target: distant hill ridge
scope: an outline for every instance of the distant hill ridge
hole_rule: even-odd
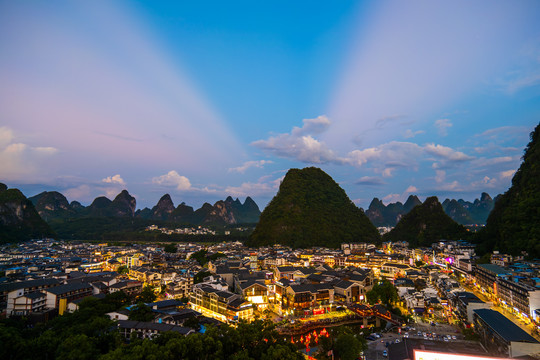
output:
[[[278,244],[291,246],[295,248],[308,248],[314,246],[323,246],[333,248],[339,247],[342,242],[368,242],[373,243],[381,241],[377,230],[362,211],[350,200],[343,189],[327,174],[319,168],[311,167],[302,169],[290,169],[287,173],[280,186],[278,192],[261,214],[260,220],[250,238],[248,245],[253,246],[260,246]]]
[[[477,224],[481,225],[485,224],[488,216],[493,208],[495,201],[485,192],[481,194],[480,199],[475,199],[473,203],[462,199],[457,200],[451,199],[446,199],[442,204],[443,209],[453,220],[462,225]],[[387,227],[393,227],[398,223],[401,218],[416,206],[422,204],[416,195],[410,195],[404,205],[401,202],[391,203],[385,206],[381,200],[374,198],[366,211],[366,215],[376,227],[386,226]]]
[[[205,203],[200,209],[196,210],[182,202],[176,209],[169,194],[165,194],[152,209],[145,208],[141,210],[136,210],[136,199],[126,190],[122,190],[112,201],[104,196],[98,197],[86,208],[76,201],[69,204],[65,196],[58,192],[43,192],[28,199],[34,204],[37,211],[45,220],[58,222],[64,220],[84,218],[129,218],[151,220],[157,220],[175,223],[198,225],[219,225],[257,223],[260,215],[260,210],[256,203],[248,196],[243,204],[238,199],[234,199],[230,196],[225,200],[218,201],[213,205]]]
[[[445,213],[442,206],[436,197],[428,197],[422,204],[415,207],[408,213],[404,215],[395,227],[388,233],[383,236],[384,241],[407,241],[411,247],[430,246],[433,242],[441,240],[456,240],[468,237],[468,234],[464,227],[453,220]]]

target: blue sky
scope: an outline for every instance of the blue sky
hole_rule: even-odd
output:
[[[262,208],[275,194],[287,169],[318,165],[335,179],[358,206],[366,207],[374,196],[386,202],[404,201],[409,194],[473,200],[484,191],[494,196],[507,190],[532,130],[540,121],[540,3],[536,1],[389,1],[207,2],[103,1],[81,2],[0,2],[0,8],[0,180],[30,196],[45,190],[57,190],[86,205],[101,194],[112,198],[125,187],[137,198],[138,207],[153,206],[163,194],[170,193],[176,205],[183,201],[195,207],[227,197],[253,197]]]

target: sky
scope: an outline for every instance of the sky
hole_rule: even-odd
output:
[[[153,207],[164,193],[170,194],[176,206],[183,202],[196,208],[221,199],[251,196],[262,209],[272,199],[288,169],[317,166],[329,174],[358,206],[366,208],[375,196],[387,203],[405,200],[410,195],[473,200],[485,191],[493,197],[508,190],[532,130],[540,123],[540,2],[536,1],[286,1],[53,1],[0,1],[0,181],[30,197],[44,191],[61,191],[68,199],[88,206],[97,195],[113,198],[124,188],[137,198],[137,208]]]

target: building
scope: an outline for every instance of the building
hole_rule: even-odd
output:
[[[67,308],[67,304],[72,301],[75,300],[92,295],[93,293],[93,288],[90,284],[86,283],[74,283],[62,285],[45,290],[46,296],[46,307],[50,309],[58,309],[60,315],[62,315]]]
[[[477,296],[472,293],[463,291],[455,291],[450,293],[449,299],[451,303],[459,317],[470,324],[472,324],[473,320],[474,310],[481,309],[489,309],[493,303],[486,303],[478,298]]]
[[[474,311],[473,320],[475,327],[475,331],[480,335],[483,344],[490,353],[494,355],[514,358],[516,357],[540,353],[540,343],[535,339],[499,312],[489,309],[478,309]]]
[[[290,284],[286,289],[286,295],[283,299],[285,308],[293,311],[298,314],[325,312],[330,311],[334,303],[334,288],[331,284]]]
[[[240,320],[244,320],[249,321],[253,320],[253,308],[252,304],[242,299],[240,295],[206,286],[195,287],[190,296],[190,304],[192,309],[199,312],[204,315],[218,320],[225,323],[234,322]]]
[[[497,293],[497,287],[496,283],[498,277],[504,276],[508,276],[511,274],[506,270],[498,265],[490,264],[477,264],[475,268],[474,274],[476,279],[477,284],[483,289],[487,289],[490,293],[495,294]]]
[[[25,316],[45,310],[46,304],[46,294],[38,291],[33,292],[16,297],[9,301],[7,305],[6,314],[7,317],[14,316]]]
[[[497,280],[497,295],[500,301],[518,316],[528,319],[533,319],[535,310],[540,309],[540,290],[532,286],[515,281],[514,278],[505,278],[499,277]]]

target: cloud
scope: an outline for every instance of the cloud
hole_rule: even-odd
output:
[[[434,125],[437,129],[440,136],[444,136],[443,137],[448,135],[448,129],[453,126],[452,122],[448,119],[440,119],[435,121]]]
[[[416,187],[412,185],[410,185],[405,191],[404,193],[411,194],[409,193],[414,193],[418,192],[418,191],[417,187]]]
[[[116,184],[124,186],[126,185],[125,181],[123,180],[119,174],[115,174],[117,175],[107,177],[103,179],[102,178],[102,182],[110,184]]]
[[[237,197],[248,196],[273,196],[277,191],[284,177],[284,176],[268,181],[268,175],[259,179],[257,183],[251,182],[247,182],[243,183],[239,186],[230,186],[225,189],[225,193],[229,195]]]
[[[440,184],[441,183],[443,183],[446,177],[446,172],[443,170],[436,170],[436,172],[435,181]]]
[[[416,160],[422,152],[422,148],[418,144],[407,142],[393,142],[379,145],[378,147],[367,148],[362,150],[354,150],[349,153],[347,157],[347,162],[355,166],[361,166],[366,163],[372,161],[376,161],[383,164],[392,165],[392,167],[401,166],[412,166],[417,163]]]
[[[376,186],[380,185],[384,185],[385,183],[381,178],[377,177],[364,176],[355,182],[355,184],[362,185],[372,185]]]
[[[440,145],[435,145],[434,143],[425,145],[424,149],[427,153],[438,157],[443,159],[447,161],[456,162],[468,161],[474,159],[474,157],[467,155],[462,152],[460,152],[448,147]]]
[[[322,133],[327,130],[331,123],[330,119],[325,115],[321,115],[316,118],[312,119],[303,119],[303,126],[300,128],[294,126],[291,132],[291,135],[296,136],[311,135],[318,134]]]
[[[241,166],[233,168],[229,168],[228,171],[231,172],[245,173],[246,170],[253,167],[259,168],[263,168],[264,165],[273,163],[273,161],[267,160],[258,160],[256,161],[248,161],[246,162]]]
[[[17,138],[13,130],[7,127],[0,127],[0,178],[5,181],[16,181],[25,183],[29,181],[35,181],[39,178],[45,178],[47,174],[51,171],[48,161],[53,158],[54,155],[58,153],[58,149],[53,147],[33,146],[20,142],[15,142]]]
[[[512,178],[514,175],[516,171],[517,170],[507,170],[499,173],[500,178],[504,180],[508,180]]]
[[[410,130],[412,129],[407,129],[404,134],[404,138],[412,138],[418,135],[423,134],[426,132],[422,130],[414,131]]]
[[[523,126],[503,126],[486,130],[480,134],[476,134],[475,137],[485,137],[492,140],[507,140],[510,138],[527,136],[531,130],[527,127]]]
[[[258,140],[251,143],[251,145],[259,148],[267,152],[280,157],[295,159],[302,162],[319,164],[328,163],[343,163],[343,159],[338,158],[334,151],[328,148],[325,143],[316,139],[311,135],[323,133],[330,126],[330,120],[325,116],[320,116],[315,119],[307,119],[303,120],[304,124],[302,128],[294,127],[290,134],[280,134],[276,136],[270,137],[266,140]]]
[[[191,184],[188,178],[184,176],[179,175],[175,170],[170,170],[167,174],[152,178],[152,183],[158,185],[168,187],[176,187],[177,190],[182,191],[186,191],[191,189]]]

